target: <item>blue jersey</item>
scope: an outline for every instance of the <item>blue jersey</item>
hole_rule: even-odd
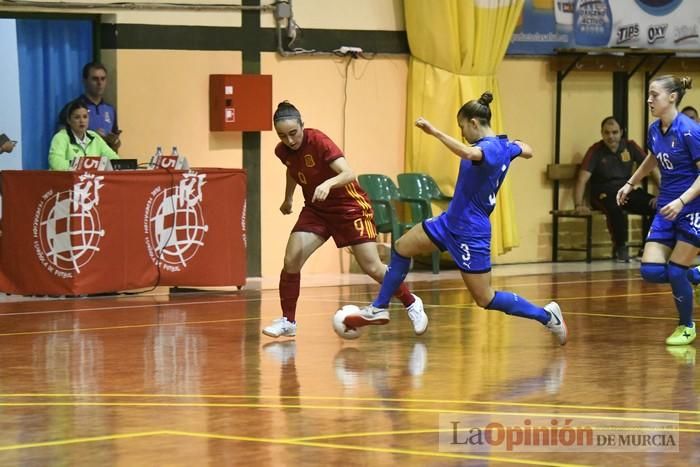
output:
[[[661,131],[661,124],[660,120],[655,121],[649,128],[647,144],[649,149],[656,158],[661,174],[661,182],[659,190],[658,207],[662,207],[680,196],[691,186],[698,176],[698,170],[696,163],[700,158],[700,127],[692,119],[679,112],[665,133]],[[689,203],[683,210],[688,211],[698,211],[700,207],[700,196]]]
[[[101,130],[106,134],[120,132],[117,121],[116,109],[102,99],[99,104],[94,104],[88,97],[83,94],[75,100],[81,102],[87,107],[89,116],[88,129],[97,132]],[[66,127],[67,113],[68,108],[73,101],[71,101],[63,107],[59,115],[58,127],[61,128]]]
[[[496,205],[496,195],[506,174],[512,160],[522,152],[518,145],[509,141],[505,135],[484,137],[474,144],[482,150],[483,157],[480,161],[462,160],[453,198],[446,212],[448,226],[454,233],[464,233],[474,236],[490,236],[491,228],[489,217]]]

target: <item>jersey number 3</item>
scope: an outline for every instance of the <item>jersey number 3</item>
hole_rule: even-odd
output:
[[[466,243],[459,244],[461,245],[459,246],[463,253],[462,256],[462,261],[465,265],[469,263],[471,258],[469,247]]]

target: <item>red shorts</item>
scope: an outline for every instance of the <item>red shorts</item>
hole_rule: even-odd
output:
[[[337,205],[328,210],[325,206],[323,210],[304,206],[294,227],[291,232],[308,232],[316,234],[326,240],[330,237],[334,239],[336,246],[340,248],[376,240],[377,235],[373,212],[368,202],[366,206],[359,206],[354,201],[345,205]]]

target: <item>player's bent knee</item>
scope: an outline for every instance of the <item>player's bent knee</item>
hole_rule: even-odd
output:
[[[293,274],[300,272],[303,264],[299,258],[293,256],[288,258],[287,255],[284,259],[283,270],[288,273]]]
[[[642,263],[640,268],[640,272],[643,279],[649,282],[658,283],[665,283],[669,282],[669,273],[667,264],[657,263]]]
[[[476,304],[481,308],[485,308],[492,302],[493,298],[493,293],[489,293],[485,290],[484,293],[472,293]]]
[[[360,264],[361,269],[368,275],[379,282],[381,282],[382,278],[383,278],[386,271],[386,265],[380,262],[381,261],[377,261],[369,264]]]
[[[405,250],[405,245],[406,241],[401,238],[399,238],[395,243],[393,247],[393,250],[397,253],[402,256],[407,257],[409,256]]]
[[[673,284],[688,281],[688,277],[687,275],[688,271],[688,267],[687,267],[670,262],[668,265],[668,270],[669,282]]]
[[[686,274],[689,281],[694,284],[699,284],[700,282],[700,270],[696,267],[691,267],[693,268],[689,268]]]

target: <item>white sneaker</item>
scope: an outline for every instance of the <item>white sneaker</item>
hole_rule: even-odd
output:
[[[560,345],[565,345],[567,341],[568,331],[559,305],[555,302],[551,302],[544,306],[544,309],[550,313],[550,319],[546,326],[559,340]]]
[[[347,316],[343,322],[348,327],[353,328],[357,328],[369,325],[383,325],[388,323],[390,319],[388,310],[384,308],[378,308],[370,304],[360,309],[360,313],[354,313]]]
[[[423,303],[420,297],[412,294],[415,300],[410,306],[406,308],[407,314],[413,325],[414,331],[416,335],[422,335],[427,330],[428,324],[428,318],[426,312],[425,314]]]
[[[296,335],[296,323],[289,322],[286,317],[282,317],[273,321],[272,325],[265,327],[262,331],[262,333],[268,336],[276,338],[282,336],[292,337]]]

